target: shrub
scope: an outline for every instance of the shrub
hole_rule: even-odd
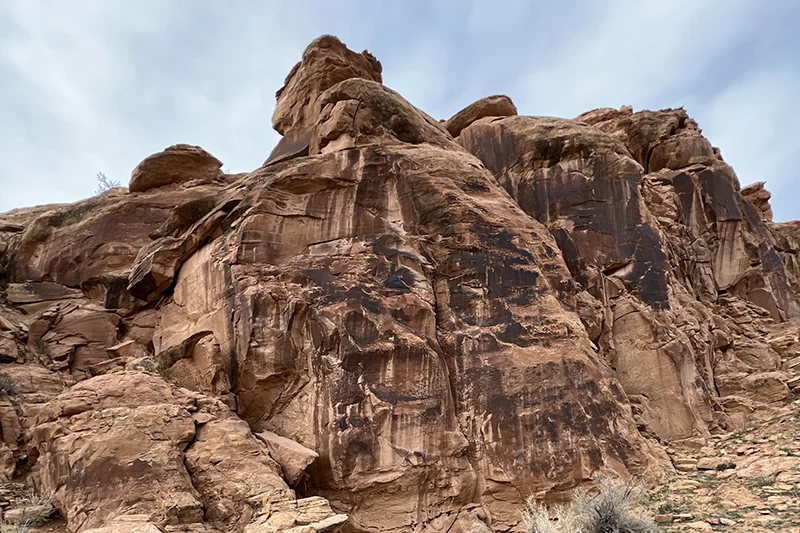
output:
[[[96,177],[98,184],[94,194],[99,195],[111,189],[121,187],[120,182],[111,180],[102,172],[98,172]]]
[[[608,478],[601,478],[598,482],[599,494],[591,495],[584,490],[578,491],[571,505],[564,507],[555,507],[555,520],[550,520],[547,509],[539,503],[529,499],[523,514],[523,519],[527,533],[657,533],[657,527],[654,521],[634,513],[633,509],[643,496],[643,488],[637,483],[624,483]]]
[[[736,464],[732,462],[727,462],[729,463],[721,463],[716,466],[716,470],[719,471],[723,471],[729,469],[734,469],[736,468]]]
[[[17,524],[0,524],[0,533],[28,533],[30,530],[30,525],[26,523],[19,523]]]
[[[17,394],[18,390],[15,382],[8,374],[0,374],[0,394],[4,394],[9,396],[13,396]]]
[[[0,529],[0,533],[8,533],[27,532],[28,528],[38,526],[46,522],[56,511],[52,495],[37,495],[32,489],[28,496],[21,500],[16,508],[7,510],[5,514],[5,520],[14,525],[5,525],[4,529]]]
[[[49,344],[40,337],[36,342],[36,348],[38,352],[43,355],[50,355],[51,351]]]
[[[771,475],[765,474],[752,478],[748,483],[749,488],[761,488],[773,485],[775,482],[775,477]]]

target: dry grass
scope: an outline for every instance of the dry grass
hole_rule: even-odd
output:
[[[591,495],[585,490],[578,491],[571,505],[554,508],[555,517],[551,520],[547,507],[530,499],[523,514],[523,519],[527,533],[657,533],[657,526],[651,519],[638,515],[634,509],[644,495],[644,488],[639,483],[624,483],[608,478],[603,478],[597,481],[599,493]]]
[[[14,524],[0,524],[0,533],[28,533],[30,529],[29,523],[25,522],[26,523]]]

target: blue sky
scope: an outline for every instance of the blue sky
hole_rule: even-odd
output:
[[[800,219],[800,172],[795,160],[800,150],[800,2],[793,0],[713,0],[384,1],[136,0],[0,0],[0,212],[28,205],[75,201],[93,194],[98,170],[126,185],[133,167],[147,155],[179,142],[201,145],[222,160],[231,172],[251,171],[263,162],[279,137],[270,127],[275,92],[310,40],[324,33],[335,34],[354,50],[368,49],[384,63],[384,83],[436,118],[446,118],[478,98],[500,92],[512,97],[521,114],[572,117],[592,108],[633,105],[634,110],[684,106],[736,170],[742,184],[766,180],[777,220]]]

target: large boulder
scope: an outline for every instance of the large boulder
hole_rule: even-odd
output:
[[[222,177],[222,162],[200,147],[183,144],[177,144],[144,159],[132,172],[129,188],[130,193],[142,192],[161,187],[188,182],[203,183],[211,182]]]
[[[511,99],[504,95],[496,95],[483,98],[471,104],[458,112],[445,122],[444,126],[453,137],[458,137],[463,129],[479,119],[486,117],[504,117],[517,115],[517,110]]]

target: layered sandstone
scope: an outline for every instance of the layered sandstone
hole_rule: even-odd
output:
[[[763,186],[740,190],[737,177],[684,111],[594,110],[574,120],[520,116],[508,96],[487,97],[440,123],[382,84],[382,66],[369,52],[353,53],[334,37],[324,36],[310,44],[278,93],[273,125],[283,138],[262,167],[246,174],[224,175],[221,162],[197,146],[177,145],[147,158],[132,172],[131,185],[70,206],[49,206],[0,214],[0,478],[29,480],[40,492],[51,493],[70,531],[459,532],[520,531],[521,506],[529,495],[553,502],[602,473],[658,477],[672,469],[662,445],[737,427],[779,409],[798,384],[796,363],[800,231],[797,225],[772,223]]]

